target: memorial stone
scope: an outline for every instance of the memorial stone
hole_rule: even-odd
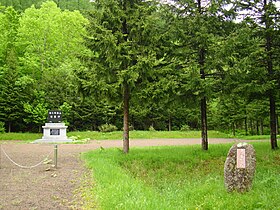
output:
[[[245,192],[250,190],[251,189],[255,171],[256,165],[256,160],[255,151],[252,145],[245,143],[240,143],[232,146],[229,151],[225,162],[224,169],[224,174],[225,186],[228,192],[236,191],[239,192]]]
[[[43,130],[43,135],[42,139],[39,139],[34,142],[35,143],[59,143],[72,142],[72,140],[67,138],[66,134],[67,128],[63,122],[62,124],[62,111],[58,110],[52,110],[48,112],[48,119],[49,123],[45,123],[45,126],[42,126]]]

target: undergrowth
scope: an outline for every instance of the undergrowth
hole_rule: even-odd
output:
[[[257,158],[257,167],[252,190],[244,194],[234,193],[228,193],[224,187],[223,168],[227,153],[231,145],[210,145],[209,151],[202,151],[200,146],[154,147],[146,148],[135,148],[131,149],[129,154],[125,155],[118,149],[101,149],[97,151],[93,151],[83,154],[83,158],[93,173],[93,177],[96,184],[92,187],[90,192],[94,194],[101,209],[149,209],[153,210],[160,209],[243,209],[278,209],[280,200],[280,160],[280,151],[271,151],[269,143],[253,143],[256,150]]]

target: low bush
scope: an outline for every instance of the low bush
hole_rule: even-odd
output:
[[[104,124],[98,127],[98,128],[100,132],[111,132],[119,130],[118,129],[115,125],[109,124]]]
[[[181,129],[179,130],[184,131],[190,131],[191,130],[189,125],[182,125]]]

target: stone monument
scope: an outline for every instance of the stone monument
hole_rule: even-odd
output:
[[[225,186],[228,192],[236,191],[239,192],[245,192],[250,190],[252,186],[252,183],[254,176],[256,165],[256,160],[255,151],[252,145],[245,143],[240,143],[232,146],[229,151],[225,162],[224,169],[224,174]]]
[[[58,110],[50,110],[52,111],[48,111],[48,123],[45,123],[45,126],[42,126],[43,130],[43,135],[42,139],[37,139],[39,140],[34,141],[34,143],[61,143],[72,142],[72,140],[67,138],[66,134],[68,125],[67,127],[63,122],[62,124],[62,111]]]

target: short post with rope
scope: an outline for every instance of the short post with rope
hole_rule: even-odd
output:
[[[58,146],[56,143],[54,146],[54,164],[56,169],[57,169],[58,157]]]
[[[31,166],[27,166],[21,165],[15,162],[6,152],[1,145],[0,143],[0,149],[3,153],[5,157],[9,160],[15,165],[21,168],[30,169],[34,168],[44,163],[47,158],[48,160],[48,158],[51,154],[53,151],[51,150],[49,154],[48,154],[46,158],[43,159],[43,160],[36,164]]]

